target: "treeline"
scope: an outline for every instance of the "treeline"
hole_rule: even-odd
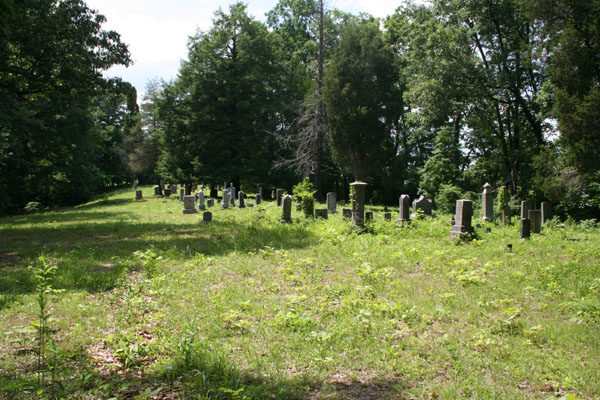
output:
[[[458,196],[478,197],[485,182],[507,186],[514,199],[550,200],[558,213],[580,218],[600,217],[600,0],[467,0],[435,1],[430,5],[407,4],[383,20],[327,8],[322,0],[280,0],[263,23],[248,15],[243,3],[215,12],[212,28],[190,37],[188,57],[175,80],[150,82],[139,110],[134,89],[127,83],[103,79],[100,72],[114,64],[130,64],[129,54],[116,33],[101,31],[102,17],[91,12],[82,1],[2,0],[0,46],[0,212],[17,212],[33,200],[45,205],[78,203],[109,186],[133,182],[153,183],[160,179],[184,184],[232,182],[243,189],[290,187],[307,175],[314,182],[318,199],[331,190],[343,194],[354,179],[367,181],[371,201],[396,205],[399,194],[425,194],[444,207]]]

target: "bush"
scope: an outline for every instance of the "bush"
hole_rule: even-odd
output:
[[[293,195],[297,202],[300,202],[304,213],[307,218],[312,218],[314,215],[314,195],[315,191],[314,186],[310,181],[307,176],[303,181],[294,186],[293,191]]]
[[[453,214],[455,211],[456,201],[462,198],[462,190],[458,187],[451,184],[442,184],[438,193],[436,197],[438,209],[442,210],[441,211]]]

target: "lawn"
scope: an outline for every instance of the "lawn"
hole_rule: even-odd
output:
[[[281,209],[268,200],[256,208],[213,209],[213,223],[202,224],[202,213],[185,215],[178,199],[154,199],[152,187],[144,187],[144,200],[135,202],[133,190],[120,190],[79,207],[0,219],[0,399],[60,398],[79,399],[464,399],[600,399],[600,229],[593,222],[552,221],[529,240],[518,239],[518,226],[487,223],[476,229],[479,238],[467,244],[448,239],[450,215],[420,218],[401,228],[396,222],[397,209],[386,222],[381,207],[366,207],[376,213],[366,232],[359,233],[342,217],[341,208],[326,220],[309,220],[296,211],[291,224],[280,223]],[[56,269],[44,286],[40,281],[41,257]],[[40,362],[39,330],[46,332],[44,361]],[[50,314],[46,330],[40,328],[40,311]],[[40,287],[46,291],[47,306],[39,307]]]

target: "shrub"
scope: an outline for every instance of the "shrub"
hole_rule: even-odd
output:
[[[451,184],[442,184],[439,191],[437,197],[436,195],[438,209],[444,212],[454,213],[457,200],[461,199],[462,195],[462,192],[460,188]]]

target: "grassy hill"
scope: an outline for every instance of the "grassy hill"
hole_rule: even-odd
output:
[[[223,210],[213,207],[213,223],[203,225],[201,214],[184,215],[177,199],[153,199],[151,187],[145,187],[143,201],[135,201],[133,190],[118,191],[83,206],[51,212],[0,218],[0,398],[153,399],[448,399],[465,398],[492,399],[600,398],[600,229],[592,223],[552,222],[529,240],[518,240],[518,227],[485,224],[477,230],[479,240],[456,244],[448,239],[450,215],[415,220],[406,228],[385,220],[380,207],[372,207],[376,216],[367,233],[357,234],[339,212],[326,220],[308,220],[295,211],[293,224],[282,224],[275,202],[264,202],[260,207]],[[40,255],[57,270],[46,284],[47,313],[51,314],[45,341],[45,361],[39,360],[40,280]]]

